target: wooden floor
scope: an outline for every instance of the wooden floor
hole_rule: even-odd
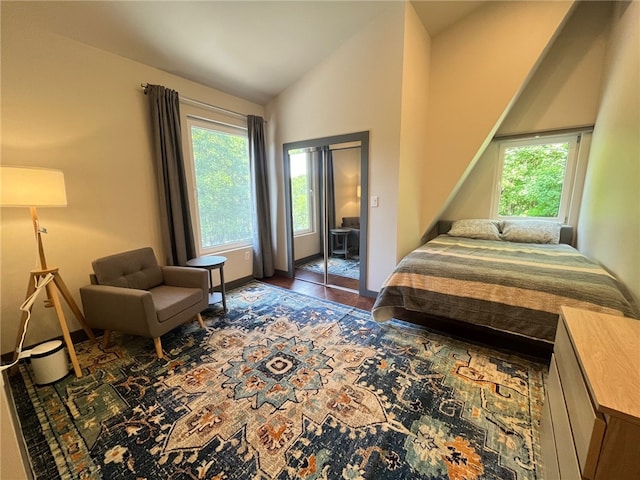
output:
[[[262,279],[262,282],[288,289],[318,298],[324,299],[351,306],[364,310],[370,311],[375,301],[375,298],[362,297],[358,294],[336,288],[328,287],[306,281],[293,278],[289,278],[276,275],[274,277]]]

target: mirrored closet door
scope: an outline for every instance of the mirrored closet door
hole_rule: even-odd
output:
[[[284,153],[287,199],[289,274],[303,280],[362,293],[365,293],[366,250],[366,201],[366,180],[368,160],[368,132],[291,143],[284,146]]]

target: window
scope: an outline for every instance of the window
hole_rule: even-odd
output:
[[[311,165],[311,158],[308,152],[293,150],[289,152],[291,173],[290,171],[291,185],[292,211],[294,235],[300,235],[313,232],[314,219],[313,186],[314,177]]]
[[[204,254],[249,245],[252,239],[252,206],[247,134],[243,129],[191,117],[187,117],[188,133],[188,144],[191,162],[191,200],[196,240],[200,253]]]
[[[499,143],[499,162],[496,193],[493,203],[493,212],[495,217],[520,217],[537,218],[561,221],[566,221],[573,183],[573,173],[575,169],[577,146],[581,135],[565,135],[505,141]]]

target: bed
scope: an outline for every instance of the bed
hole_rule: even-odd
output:
[[[501,221],[473,219],[439,223],[436,236],[406,256],[384,283],[372,309],[372,317],[379,322],[395,318],[454,332],[463,336],[495,343],[539,357],[548,357],[552,351],[558,316],[562,305],[636,318],[640,317],[637,307],[628,293],[612,274],[568,244],[573,238],[572,228],[550,222],[530,221]]]

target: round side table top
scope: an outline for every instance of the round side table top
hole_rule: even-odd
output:
[[[350,229],[346,228],[335,228],[330,230],[330,233],[335,235],[342,234],[350,233],[351,231]]]
[[[192,267],[211,268],[223,266],[227,259],[227,258],[223,256],[207,255],[188,260],[185,265]]]

